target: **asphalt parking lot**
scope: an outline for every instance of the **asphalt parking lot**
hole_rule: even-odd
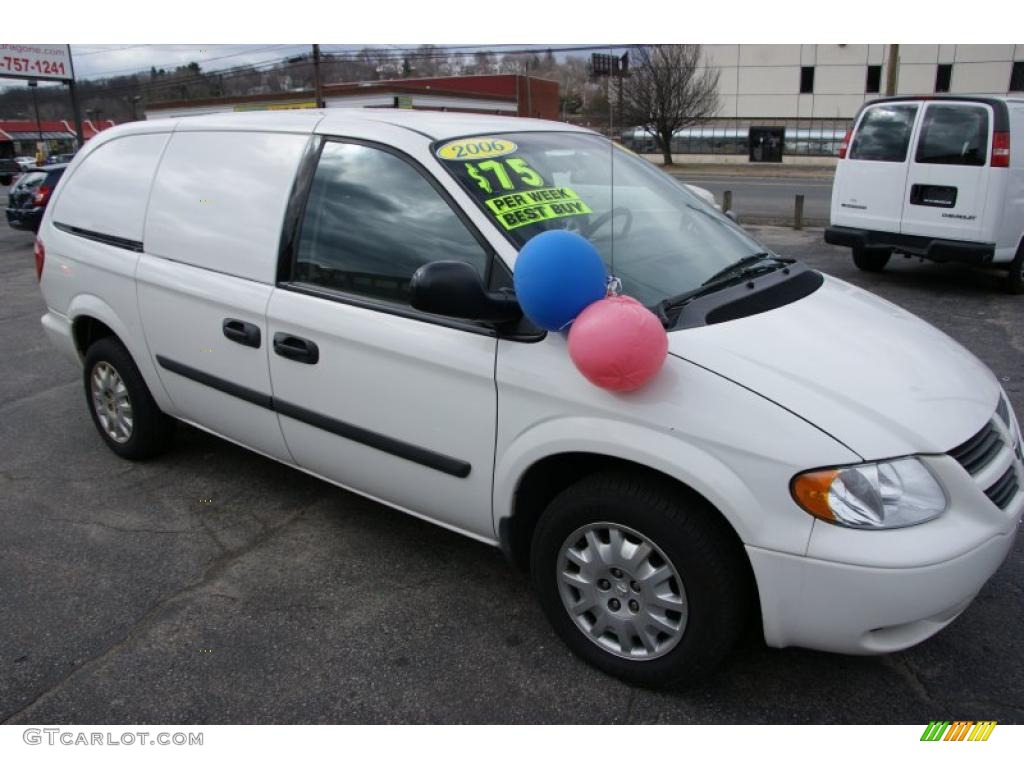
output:
[[[174,451],[151,464],[125,463],[104,447],[87,414],[77,370],[50,347],[38,322],[43,306],[34,275],[31,236],[0,227],[0,723],[355,723],[374,722],[505,723],[926,723],[934,718],[1024,722],[1024,599],[1024,540],[1019,539],[1008,560],[963,616],[938,636],[907,652],[881,657],[847,657],[746,643],[716,677],[691,690],[654,692],[632,689],[576,660],[549,629],[523,578],[493,549],[385,508],[188,427],[179,431]],[[885,296],[946,330],[991,366],[1024,416],[1024,298],[999,293],[999,273],[898,260],[881,276],[858,273],[845,250],[823,245],[820,231],[754,229],[769,246]]]

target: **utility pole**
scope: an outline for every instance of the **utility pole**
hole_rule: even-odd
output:
[[[532,96],[530,72],[530,61],[528,56],[525,61],[527,108],[527,117],[533,117],[532,106]]]
[[[27,84],[30,89],[34,108],[35,118],[37,126],[37,130],[38,140],[41,145],[44,142],[36,93],[38,82],[30,79]]]
[[[68,82],[73,111],[73,115],[77,137],[77,143],[76,150],[81,148],[84,143],[84,137],[82,129],[80,110],[76,92],[73,60],[70,47],[68,45],[68,53],[71,78]]]
[[[885,94],[887,96],[892,96],[896,95],[898,80],[899,54],[899,44],[890,44],[888,47],[888,63]]]
[[[320,48],[318,44],[313,44],[312,48],[313,64],[314,80],[315,100],[317,108],[321,108],[325,107],[325,103],[323,99],[320,69]]]

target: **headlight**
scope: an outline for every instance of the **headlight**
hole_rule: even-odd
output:
[[[915,457],[896,460],[806,472],[795,477],[791,485],[792,495],[801,507],[817,518],[847,527],[876,529],[904,527],[925,522],[942,514],[947,506],[945,494],[925,465]]]

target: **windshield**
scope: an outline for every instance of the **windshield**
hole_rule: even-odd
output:
[[[481,136],[440,143],[434,154],[518,249],[538,233],[557,228],[578,232],[594,243],[609,269],[622,281],[623,292],[648,305],[696,288],[719,271],[745,257],[767,250],[731,221],[661,169],[596,135],[565,132],[531,132]]]

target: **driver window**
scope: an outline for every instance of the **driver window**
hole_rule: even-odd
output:
[[[301,227],[293,280],[374,299],[405,305],[409,304],[409,283],[414,272],[422,265],[435,260],[460,260],[473,265],[484,278],[490,256],[428,180],[407,161],[380,148],[331,141],[325,145],[315,173]]]

